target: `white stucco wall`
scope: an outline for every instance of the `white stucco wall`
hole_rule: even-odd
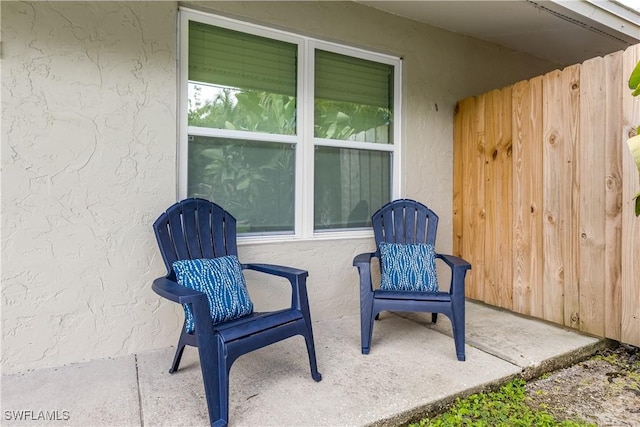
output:
[[[160,212],[176,200],[176,22],[177,2],[37,2],[33,3],[1,2],[2,59],[2,178],[1,182],[2,318],[2,370],[7,373],[136,352],[176,344],[182,310],[158,298],[150,289],[152,279],[165,273],[150,226]],[[456,100],[552,70],[552,64],[349,2],[211,2],[192,6],[343,43],[404,57],[404,195],[428,203],[441,217],[438,248],[442,253],[452,250],[452,116]],[[371,239],[242,245],[239,250],[242,261],[271,262],[306,268],[310,273],[308,287],[314,321],[359,313],[357,274],[351,264],[354,254],[374,248]],[[256,275],[247,275],[257,307],[273,307],[286,289],[256,290]]]

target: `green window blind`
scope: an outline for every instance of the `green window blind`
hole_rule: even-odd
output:
[[[393,91],[393,66],[386,64],[347,56],[321,50],[316,50],[315,57],[315,99],[321,99],[346,102],[392,109]]]
[[[295,96],[296,90],[297,45],[201,23],[189,21],[189,80],[241,89],[248,89]]]

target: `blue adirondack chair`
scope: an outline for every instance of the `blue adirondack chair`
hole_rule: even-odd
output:
[[[302,335],[306,342],[312,378],[318,382],[322,378],[317,368],[314,342],[306,288],[307,271],[288,267],[265,264],[241,264],[237,261],[236,224],[235,218],[218,205],[203,199],[192,198],[173,204],[152,224],[168,274],[153,281],[152,288],[157,294],[172,301],[183,304],[185,311],[185,322],[180,334],[175,355],[169,373],[175,372],[178,368],[185,345],[198,347],[200,362],[211,426],[227,426],[229,415],[229,374],[232,364],[239,356],[296,335]],[[224,291],[215,280],[237,280],[244,282],[242,272],[244,268],[287,278],[291,285],[292,295],[290,308],[272,312],[252,313],[252,304],[244,287],[232,288],[239,293],[232,296],[215,293]],[[222,302],[223,308],[243,306],[238,315],[228,316],[226,311],[220,318],[213,316],[213,308]],[[197,290],[205,276],[214,278],[208,289]]]
[[[358,270],[360,282],[361,336],[362,353],[367,355],[370,351],[374,320],[379,318],[379,313],[383,311],[422,312],[432,313],[432,322],[436,322],[438,313],[444,314],[451,320],[457,357],[461,361],[465,361],[465,301],[464,282],[467,270],[472,267],[469,263],[457,256],[438,254],[434,250],[438,220],[438,216],[426,206],[414,200],[400,199],[388,203],[372,215],[372,223],[376,244],[376,252],[357,254],[352,263]],[[436,268],[436,259],[440,259],[451,268],[451,283],[449,292],[440,291],[437,285]],[[381,277],[380,288],[374,289],[371,276],[371,261],[374,256],[380,259]]]

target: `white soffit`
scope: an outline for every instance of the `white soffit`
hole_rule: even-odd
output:
[[[552,61],[563,66],[572,65],[593,57],[606,55],[640,42],[640,0],[603,1],[599,0],[474,0],[452,1],[435,0],[431,1],[359,1],[359,3],[393,14],[493,43],[510,49],[523,52]]]

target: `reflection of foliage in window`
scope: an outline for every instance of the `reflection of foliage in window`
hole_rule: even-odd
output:
[[[315,136],[319,138],[345,140],[356,139],[360,141],[375,142],[379,142],[377,138],[372,138],[368,135],[361,138],[355,138],[363,132],[374,131],[382,126],[387,127],[385,132],[389,132],[389,125],[391,121],[391,111],[387,108],[327,100],[317,99],[315,103],[316,112],[315,117]],[[385,142],[389,141],[388,133],[384,138]]]
[[[289,144],[267,143],[201,137],[194,137],[189,146],[189,195],[213,200],[221,204],[237,218],[239,231],[277,231],[290,230],[293,224],[294,170],[294,151]]]
[[[188,124],[191,126],[259,132],[275,134],[294,135],[296,128],[295,118],[296,98],[294,97],[261,91],[253,91],[249,90],[237,91],[224,87],[213,100],[201,101],[199,94],[200,90],[199,86],[195,86],[195,94],[193,102],[189,99]]]
[[[296,99],[290,96],[250,90],[234,91],[226,87],[212,100],[200,101],[200,86],[195,86],[196,95],[193,100],[189,100],[188,122],[190,126],[250,131],[277,134],[292,135],[296,133],[295,119]],[[319,138],[345,140],[365,132],[389,126],[392,120],[392,112],[387,108],[321,99],[316,99],[315,104],[315,136]]]

